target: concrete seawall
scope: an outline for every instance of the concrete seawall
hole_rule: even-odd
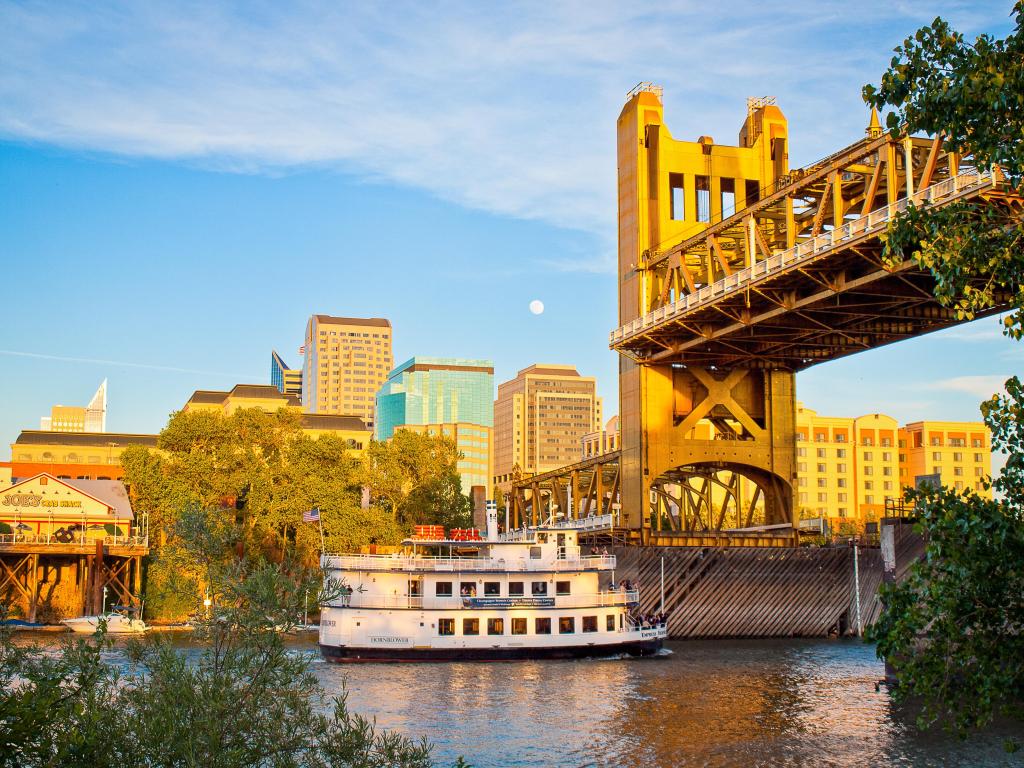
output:
[[[664,557],[665,583],[665,609],[669,616],[669,633],[672,638],[727,638],[824,637],[834,633],[852,633],[856,627],[856,609],[853,547],[818,548],[711,548],[617,547],[614,552],[619,562],[615,577],[637,582],[641,588],[641,613],[659,612],[661,562]],[[879,548],[861,547],[858,556],[861,625],[867,627],[877,619],[881,607],[876,594],[882,581],[882,560]],[[897,526],[897,578],[901,578],[923,551],[923,542],[907,523]]]

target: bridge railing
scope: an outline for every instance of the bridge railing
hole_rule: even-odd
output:
[[[992,184],[995,180],[993,172],[972,169],[918,191],[912,197],[899,200],[793,246],[691,293],[681,296],[678,300],[650,312],[625,324],[610,333],[610,345],[614,346],[673,317],[712,302],[749,284],[819,255],[845,242],[880,232],[897,215],[906,211],[912,200],[916,205],[946,203],[966,192],[976,190]]]

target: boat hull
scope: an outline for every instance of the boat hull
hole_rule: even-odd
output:
[[[149,628],[141,621],[136,619],[125,619],[117,617],[107,618],[107,625],[106,630],[107,634],[142,634]],[[74,619],[68,619],[61,622],[72,631],[79,634],[93,634],[98,630],[100,621],[99,617],[91,616]]]
[[[382,648],[326,645],[320,644],[321,653],[327,661],[339,663],[382,662],[436,662],[467,661],[484,662],[553,659],[597,658],[622,655],[641,656],[656,656],[664,644],[661,638],[613,644],[552,647],[429,648]]]

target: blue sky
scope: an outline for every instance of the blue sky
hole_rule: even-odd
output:
[[[664,85],[667,126],[680,139],[712,134],[718,143],[734,143],[749,95],[774,95],[790,121],[792,165],[804,165],[861,137],[868,116],[859,96],[861,84],[878,79],[898,41],[939,13],[970,34],[1008,30],[1009,3],[889,2],[859,2],[856,16],[841,2],[707,3],[194,3],[0,3],[0,256],[7,288],[0,337],[0,442],[8,443],[57,403],[84,405],[102,378],[109,378],[111,431],[156,432],[193,390],[268,380],[271,347],[297,366],[305,319],[313,312],[391,318],[397,363],[414,354],[494,359],[498,382],[533,362],[566,362],[597,378],[609,415],[617,409],[616,359],[606,346],[615,318],[615,121],[626,92],[641,79]],[[798,396],[809,406],[838,416],[884,411],[902,420],[978,418],[977,403],[1024,363],[1024,347],[1003,339],[993,319],[814,368],[798,377]],[[539,317],[527,310],[535,297],[547,307]]]

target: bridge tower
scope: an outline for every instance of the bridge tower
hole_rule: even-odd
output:
[[[793,370],[775,365],[748,364],[724,368],[711,364],[638,361],[626,355],[620,356],[621,527],[639,532],[640,542],[652,542],[667,536],[794,523],[796,406]],[[749,218],[743,230],[743,243],[710,241],[708,258],[693,261],[686,253],[670,255],[668,269],[651,269],[649,262],[667,246],[694,236],[772,193],[788,175],[788,121],[772,99],[750,99],[737,146],[718,145],[708,135],[691,142],[674,139],[664,124],[660,87],[642,83],[630,95],[617,121],[619,253],[618,260],[620,328],[754,263],[758,250],[785,249],[794,239],[793,199]],[[700,327],[686,332],[699,335]]]

